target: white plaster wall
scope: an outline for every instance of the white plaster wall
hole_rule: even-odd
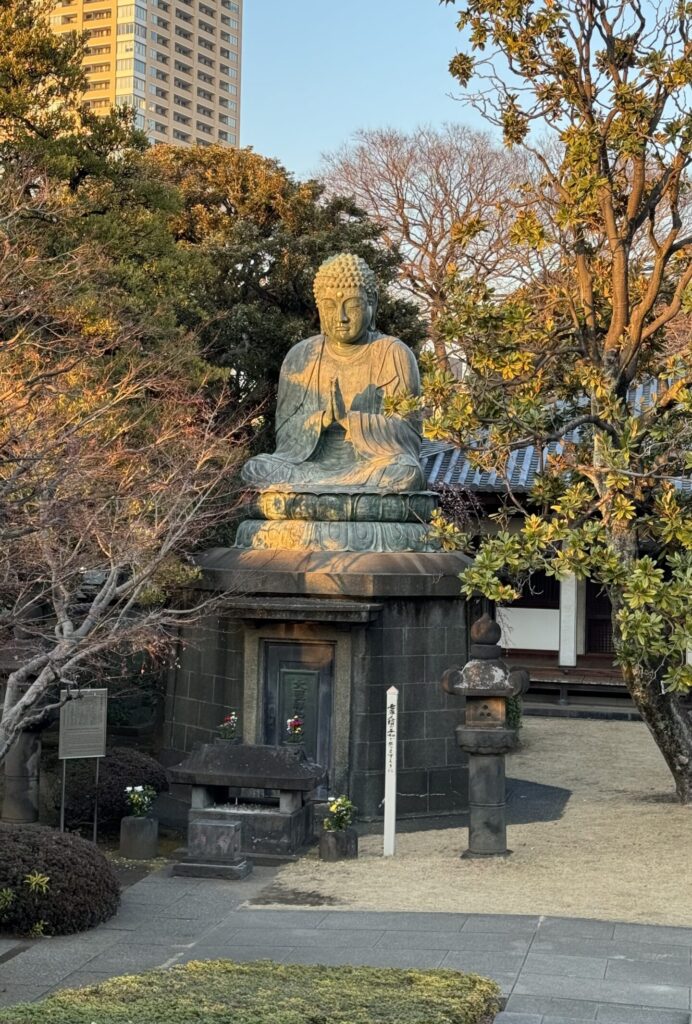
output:
[[[560,612],[556,609],[516,608],[496,608],[496,618],[502,629],[500,644],[507,649],[559,651],[560,633]]]

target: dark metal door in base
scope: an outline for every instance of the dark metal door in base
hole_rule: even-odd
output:
[[[265,641],[264,742],[273,745],[282,745],[288,741],[287,720],[298,714],[304,723],[302,740],[307,756],[329,770],[331,754],[331,724],[334,663],[334,644],[292,643]]]

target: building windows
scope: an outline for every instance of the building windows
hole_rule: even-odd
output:
[[[237,105],[236,101],[229,100],[224,97],[219,97],[219,105],[224,108],[229,110],[236,111],[237,109]]]
[[[233,128],[237,128],[237,123],[236,119],[227,115],[221,114],[219,116],[219,121],[223,124]]]
[[[199,18],[198,21],[198,25],[199,29],[213,35],[215,34],[215,27]]]
[[[184,108],[191,108],[191,100],[175,95],[174,99],[174,103]],[[187,118],[186,121],[187,124]]]
[[[130,19],[134,18],[144,22],[146,22],[146,8],[143,7],[136,4],[127,4],[129,5],[118,6],[118,20]]]
[[[165,30],[169,30],[169,21],[160,17],[156,15],[152,14],[151,19],[152,23]]]
[[[168,64],[169,58],[167,54],[157,51],[153,51],[153,56],[156,61],[163,64]]]
[[[237,78],[238,73],[236,68],[229,68],[228,66],[220,64],[219,69],[220,73],[232,78]]]
[[[110,54],[111,50],[111,44],[105,44],[107,45],[90,46],[85,49],[85,56],[94,56],[104,54]]]
[[[209,75],[205,72],[198,70],[197,75],[198,79],[210,85],[214,85],[215,81],[214,77]],[[223,82],[222,85],[223,88]]]
[[[235,19],[230,18],[224,15],[221,15],[221,22],[231,28],[235,30],[239,30],[239,22]]]
[[[192,71],[191,66],[184,63],[176,59],[174,62],[174,66],[176,70],[186,73],[190,75]]]
[[[193,51],[189,48],[183,46],[179,43],[175,43],[175,52],[180,54],[189,58],[193,58]]]
[[[199,63],[205,66],[213,69],[215,66],[215,62],[201,53],[198,53],[198,63]]]
[[[85,71],[89,74],[108,72],[110,71],[111,66],[110,62],[99,63],[85,66]]]
[[[153,75],[156,79],[167,82],[169,77],[167,73],[157,68],[153,69]]]
[[[173,129],[172,135],[177,141],[190,142],[190,135],[176,129]]]
[[[199,9],[201,13],[206,15],[211,18],[215,17],[215,10],[204,3],[199,3]]]
[[[206,39],[202,37],[198,37],[198,44],[209,51],[214,51],[215,47],[214,43],[213,43]]]
[[[187,23],[192,23],[193,19],[191,15],[177,8],[175,12],[175,17]]]
[[[213,110],[202,105],[198,103],[196,109],[198,113],[209,118],[213,118]]]
[[[228,133],[222,130],[218,130],[218,138],[222,141],[235,145],[237,141],[236,135],[232,133]]]
[[[221,0],[221,6],[230,11],[234,13],[240,13],[239,5],[231,0]]]
[[[106,98],[97,98],[99,99],[86,100],[86,106],[90,109],[102,109],[110,107],[110,100]]]
[[[178,112],[174,112],[173,116],[173,120],[178,123],[181,123],[187,126],[191,124],[191,118],[181,114]]]
[[[181,79],[174,77],[174,87],[185,90],[190,91],[192,87],[190,83],[188,83]]]
[[[221,38],[226,42],[233,46],[238,47],[239,43],[238,37],[230,34],[226,32],[222,31],[221,34]]]
[[[102,38],[107,37],[111,35],[111,27],[106,27],[108,28],[94,29],[87,30],[85,34],[88,39],[98,38]]]
[[[122,23],[117,26],[117,35],[134,35],[140,38],[147,39],[147,31],[145,26],[131,22],[127,23]]]
[[[168,99],[168,92],[152,83],[149,86],[149,91],[158,98]]]
[[[86,89],[90,91],[109,89],[110,85],[110,82],[107,78],[106,80],[90,81],[86,83]]]
[[[170,40],[158,33],[152,30],[151,35],[151,41],[157,44],[166,46],[170,45]]]
[[[212,127],[200,121],[196,121],[196,126],[197,130],[208,134],[212,134]]]
[[[106,10],[101,10],[88,12],[84,14],[84,22],[91,21],[108,19],[112,17],[112,12],[108,9]]]
[[[207,90],[197,86],[197,95],[203,99],[213,102],[214,98],[213,94]]]
[[[175,32],[176,36],[183,38],[188,41],[193,39],[192,33],[184,29],[179,26],[175,26]]]

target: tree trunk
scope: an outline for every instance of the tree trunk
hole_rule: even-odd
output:
[[[662,692],[660,682],[661,672],[654,674],[637,666],[625,666],[623,670],[623,679],[635,705],[663,756],[673,777],[677,795],[681,803],[692,804],[692,717],[678,694]],[[609,530],[609,540],[625,564],[634,562],[639,553],[636,525],[621,521]],[[619,639],[617,613],[622,601],[615,589],[611,592],[613,635]]]
[[[692,804],[692,718],[690,712],[677,694],[661,692],[659,681],[644,679],[644,674],[637,670],[626,670],[624,674],[626,683],[634,703],[648,727],[672,774],[678,798],[682,804]]]
[[[443,371],[451,371],[448,351],[445,341],[437,327],[438,320],[441,312],[441,308],[436,308],[432,305],[430,311],[430,338],[432,342],[436,358],[437,368]]]

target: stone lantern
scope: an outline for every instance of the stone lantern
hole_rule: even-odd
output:
[[[462,857],[504,856],[508,854],[506,833],[505,755],[517,745],[517,729],[507,726],[506,700],[528,690],[529,676],[524,669],[511,670],[501,657],[501,649],[498,645],[501,633],[500,626],[485,613],[471,628],[470,659],[462,669],[452,668],[444,672],[442,684],[446,693],[466,698],[466,722],[455,729],[458,746],[469,756],[469,845]]]

